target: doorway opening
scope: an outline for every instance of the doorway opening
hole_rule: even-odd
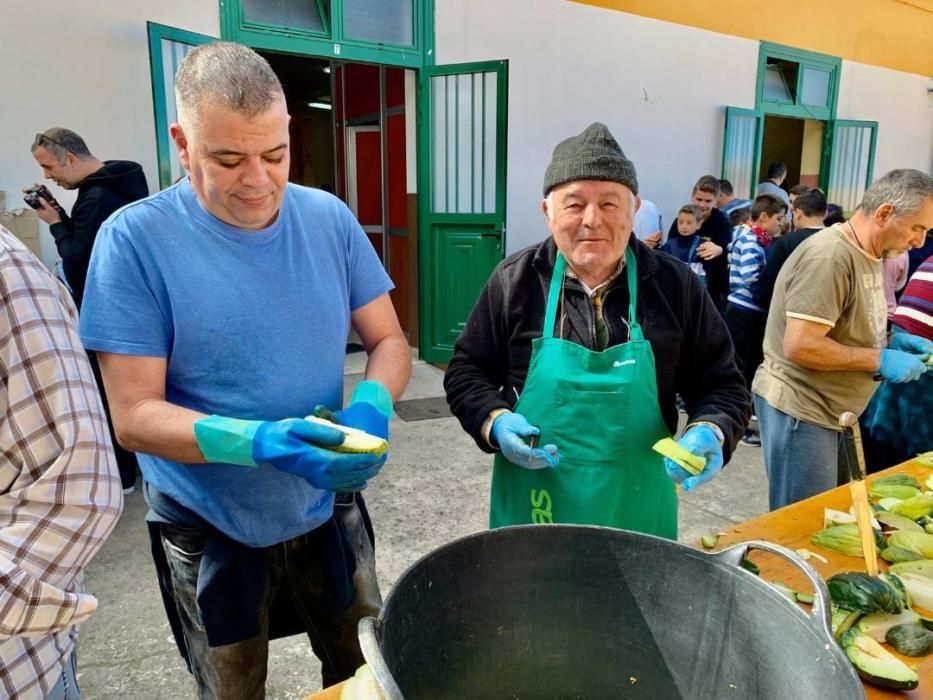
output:
[[[798,183],[811,187],[819,187],[821,160],[823,149],[824,125],[823,121],[769,115],[765,115],[758,183],[766,179],[769,165],[776,162],[784,163],[788,170],[784,185],[785,189]]]
[[[282,82],[291,119],[290,125],[291,155],[290,182],[329,191],[343,200],[357,218],[396,287],[389,295],[410,345],[418,347],[417,260],[416,229],[417,197],[415,183],[414,132],[414,71],[378,65],[329,61],[307,56],[262,52]]]

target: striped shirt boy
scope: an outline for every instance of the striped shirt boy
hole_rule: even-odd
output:
[[[730,246],[729,261],[729,270],[730,292],[727,300],[746,310],[762,313],[766,310],[759,305],[758,282],[766,260],[765,249],[759,242],[758,237],[752,228],[746,225],[741,227]]]

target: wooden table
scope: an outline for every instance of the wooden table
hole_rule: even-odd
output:
[[[763,540],[795,550],[805,548],[826,558],[828,564],[811,557],[808,563],[826,579],[837,573],[848,571],[864,571],[864,561],[810,545],[810,537],[823,527],[824,509],[829,508],[845,512],[852,504],[848,486],[842,486],[784,508],[747,521],[726,531],[719,540],[717,549],[749,540]],[[901,657],[908,664],[917,667],[920,683],[916,690],[909,692],[894,692],[865,683],[867,697],[871,700],[919,700],[933,697],[933,656],[916,659]],[[760,567],[762,578],[769,581],[779,580],[798,591],[809,592],[809,583],[801,573],[784,560],[762,552],[754,552],[750,557]],[[866,480],[869,485],[876,478],[898,473],[913,475],[922,483],[932,474],[933,470],[913,460],[870,476]],[[304,700],[339,700],[342,683],[309,696]],[[933,617],[933,611],[920,610],[921,614]],[[881,568],[886,570],[887,564],[881,560]],[[801,606],[808,611],[810,606]]]
[[[729,529],[719,540],[717,549],[749,540],[762,540],[781,545],[791,550],[805,548],[826,558],[826,564],[813,557],[807,562],[826,579],[837,573],[848,571],[865,571],[864,561],[820,548],[810,544],[810,537],[822,528],[825,507],[845,512],[853,505],[848,486],[843,486],[753,519]],[[918,658],[899,657],[916,668],[921,682],[916,690],[909,692],[898,692],[884,689],[865,683],[867,697],[871,700],[885,700],[933,698],[933,656]],[[791,565],[768,553],[756,552],[749,557],[760,567],[762,578],[769,581],[779,580],[798,591],[810,592],[810,583]],[[933,469],[928,468],[913,460],[870,476],[865,480],[869,484],[876,478],[893,474],[908,474],[916,477],[921,484],[933,473]],[[919,613],[931,616],[933,612],[920,609]],[[883,571],[888,564],[879,559]],[[889,645],[885,645],[888,650],[897,655]],[[801,606],[808,611],[810,606]]]

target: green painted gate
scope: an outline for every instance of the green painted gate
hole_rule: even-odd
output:
[[[497,61],[422,68],[419,78],[419,275],[421,287],[420,355],[427,362],[444,363],[449,360],[455,343],[481,290],[504,251],[505,220],[507,61]]]

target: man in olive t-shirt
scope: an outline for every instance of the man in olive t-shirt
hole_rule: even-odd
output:
[[[874,375],[896,383],[915,380],[926,371],[925,361],[933,351],[933,342],[903,332],[886,342],[886,304],[883,291],[881,259],[921,245],[933,222],[933,179],[917,170],[894,170],[871,185],[851,220],[814,234],[791,255],[777,278],[764,339],[764,359],[752,385],[769,483],[769,503],[772,510],[827,490],[847,480],[846,465],[839,458],[839,415],[846,411],[862,413],[875,389]]]

